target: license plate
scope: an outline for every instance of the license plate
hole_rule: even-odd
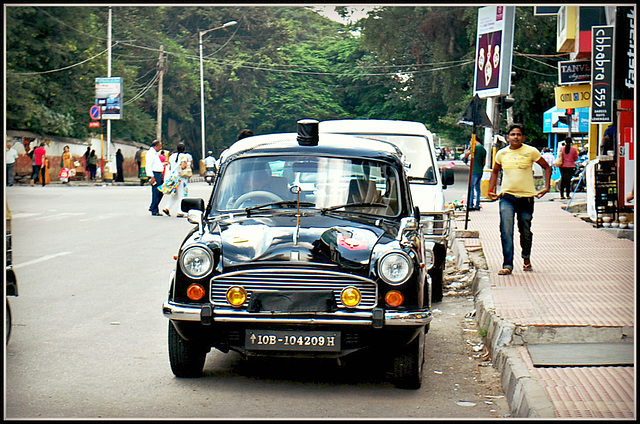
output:
[[[260,330],[246,330],[245,335],[245,348],[249,350],[295,351],[324,352],[335,352],[340,351],[340,332],[304,331],[282,331]]]

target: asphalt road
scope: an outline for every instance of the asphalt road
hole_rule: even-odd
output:
[[[13,312],[12,336],[5,353],[4,419],[85,418],[488,418],[502,417],[509,412],[499,386],[499,375],[475,349],[480,342],[473,321],[465,317],[473,308],[473,302],[467,295],[451,296],[435,306],[434,321],[427,337],[426,368],[422,389],[413,391],[395,389],[374,356],[362,356],[340,367],[335,361],[305,360],[267,360],[244,362],[238,354],[213,351],[208,355],[204,377],[197,379],[176,379],[170,371],[167,349],[167,320],[160,311],[166,297],[174,255],[191,225],[183,218],[153,217],[148,213],[150,186],[113,186],[71,187],[54,184],[44,187],[13,186],[5,192],[13,218],[13,261],[18,280],[19,297],[10,299]],[[203,183],[191,183],[189,196],[207,198],[211,187]]]

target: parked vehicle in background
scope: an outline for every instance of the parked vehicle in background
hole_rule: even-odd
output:
[[[181,245],[163,313],[170,320],[168,338],[170,362],[173,373],[180,378],[201,376],[207,352],[213,347],[223,352],[236,351],[246,357],[258,356],[340,358],[365,349],[390,366],[395,386],[412,389],[420,388],[423,375],[425,337],[431,321],[431,280],[427,272],[433,263],[433,252],[424,245],[419,212],[414,206],[399,149],[391,143],[344,135],[318,134],[318,120],[305,120],[298,123],[298,133],[262,135],[241,139],[220,155],[220,166],[207,205],[203,199],[184,198],[181,207],[194,227]]]
[[[443,280],[452,219],[450,211],[446,210],[443,190],[454,183],[454,175],[452,169],[444,168],[441,173],[437,166],[436,150],[434,144],[433,135],[422,123],[410,121],[392,120],[330,120],[320,122],[319,129],[320,133],[349,134],[390,142],[400,148],[409,167],[407,172],[414,204],[420,208],[421,220],[426,241],[430,243],[435,255],[433,268],[429,270],[433,286],[433,302],[440,302],[443,297]]]
[[[7,202],[6,204],[6,263],[5,267],[6,287],[6,296],[18,296],[17,278],[12,267],[12,250],[11,243],[12,239],[11,226],[11,213]],[[12,319],[10,306],[8,298],[6,298],[6,343],[9,342],[11,331]]]

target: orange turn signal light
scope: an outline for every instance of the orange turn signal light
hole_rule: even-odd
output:
[[[399,291],[393,290],[387,293],[385,297],[385,301],[388,306],[393,307],[397,307],[403,304],[404,300],[404,297]]]
[[[190,299],[195,301],[199,300],[203,298],[205,294],[205,290],[204,289],[201,285],[197,284],[191,284],[187,289],[187,295]]]

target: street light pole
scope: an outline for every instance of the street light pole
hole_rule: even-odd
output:
[[[221,26],[213,28],[203,31],[199,31],[199,43],[200,65],[201,104],[201,127],[202,161],[205,157],[205,121],[204,98],[204,83],[203,60],[203,47],[202,36],[212,31],[231,26],[238,24],[236,21],[229,21]]]

